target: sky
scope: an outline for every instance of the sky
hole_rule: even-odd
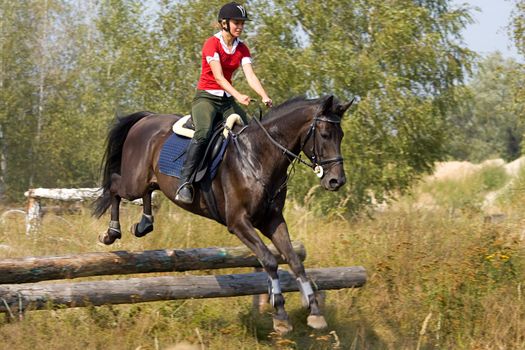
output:
[[[478,7],[481,11],[471,10],[471,14],[475,22],[468,26],[464,34],[464,38],[465,42],[469,48],[481,54],[485,54],[496,51],[500,51],[504,57],[511,58],[521,61],[524,61],[518,54],[515,47],[512,43],[512,39],[508,36],[506,27],[510,21],[510,17],[513,6],[512,1],[500,0],[452,0],[455,5],[467,4],[472,7]]]

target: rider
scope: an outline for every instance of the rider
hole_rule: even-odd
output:
[[[235,101],[247,106],[250,102],[250,97],[239,92],[232,86],[231,79],[234,72],[241,64],[249,86],[262,98],[262,102],[271,108],[272,103],[253,70],[251,57],[249,49],[239,38],[243,30],[245,22],[250,20],[244,7],[232,1],[221,8],[218,15],[218,20],[221,31],[205,41],[202,51],[202,69],[191,111],[195,130],[194,136],[189,145],[180,180],[181,184],[177,191],[175,199],[183,203],[193,203],[193,189],[190,178],[198,165],[208,144],[216,117],[220,115],[225,119],[230,115],[236,113],[240,115],[244,123],[247,124],[247,118],[246,114]]]

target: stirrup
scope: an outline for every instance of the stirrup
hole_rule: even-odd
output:
[[[188,182],[185,182],[181,185],[180,185],[176,192],[175,199],[177,201],[188,204],[192,203],[194,198],[194,191],[192,183]],[[186,190],[190,191],[190,195],[189,199],[186,197],[181,197],[180,192],[184,189],[188,189]]]

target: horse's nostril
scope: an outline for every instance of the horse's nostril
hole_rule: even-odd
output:
[[[335,178],[333,178],[329,180],[329,184],[330,188],[334,188],[338,187],[339,183],[337,179]]]

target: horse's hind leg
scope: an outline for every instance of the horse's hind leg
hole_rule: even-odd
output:
[[[110,195],[111,197],[111,218],[108,230],[99,235],[99,241],[107,245],[113,244],[115,240],[121,238],[121,231],[119,219],[119,209],[121,198],[118,194],[118,189],[120,185],[121,180],[121,176],[115,173],[113,173],[111,179]]]
[[[268,282],[270,301],[276,312],[273,316],[273,327],[276,332],[280,334],[285,334],[291,331],[293,328],[284,307],[285,303],[284,297],[281,291],[277,270],[278,270],[278,264],[277,260],[270,251],[261,239],[246,216],[240,215],[228,223],[228,230],[233,233],[247,246],[254,252],[270,278]]]
[[[150,188],[147,192],[142,198],[143,202],[143,214],[139,223],[133,224],[130,229],[131,233],[138,237],[142,237],[144,236],[153,230],[153,225],[154,219],[152,213],[152,192],[155,190]]]
[[[303,305],[309,308],[310,312],[307,321],[308,326],[317,329],[322,329],[327,327],[326,320],[322,314],[315,294],[313,290],[312,285],[306,275],[303,263],[293,249],[290,239],[286,223],[281,213],[268,222],[265,226],[261,228],[261,232],[271,240],[281,254],[282,254],[292,270],[297,280],[302,296]]]

